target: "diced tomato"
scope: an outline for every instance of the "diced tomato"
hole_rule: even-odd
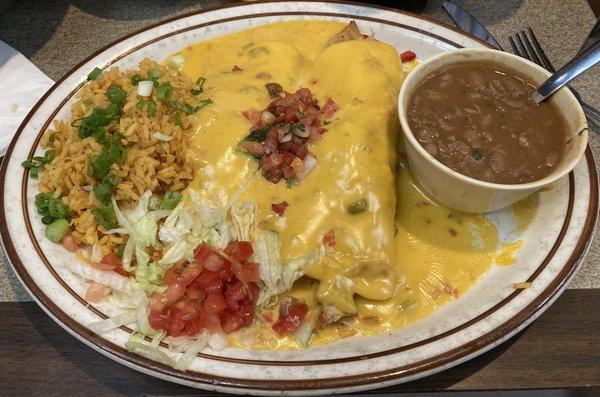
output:
[[[238,281],[227,285],[224,296],[225,301],[229,309],[233,311],[237,310],[239,307],[239,302],[246,298],[248,296],[248,292],[246,286],[242,282]]]
[[[246,241],[238,241],[229,243],[225,249],[225,253],[232,257],[235,261],[242,262],[248,260],[252,256],[254,252],[251,243]]]
[[[244,300],[240,308],[239,312],[242,318],[242,326],[247,326],[251,324],[254,316],[255,308],[254,304],[249,299],[245,300]]]
[[[169,286],[167,290],[160,294],[152,296],[150,300],[150,307],[154,310],[161,310],[172,305],[174,303],[185,294],[186,288],[202,271],[202,265],[196,264],[191,264],[186,268],[184,269],[179,277]]]
[[[259,288],[257,284],[255,283],[249,283],[247,286],[249,298],[251,299],[251,301],[255,302],[258,300],[259,294]]]
[[[251,323],[254,315],[255,308],[254,303],[258,297],[259,291],[256,283],[259,281],[258,264],[247,261],[253,254],[253,247],[248,241],[231,242],[223,252],[205,243],[199,244],[194,253],[195,260],[186,266],[176,265],[168,269],[163,279],[164,284],[169,286],[163,293],[152,295],[149,305],[151,310],[149,321],[153,328],[165,330],[169,336],[195,335],[205,329],[211,332],[232,332]]]
[[[293,298],[286,298],[288,302],[284,301],[281,305],[278,321],[273,324],[272,328],[281,336],[295,332],[304,320],[309,309],[307,305]]]
[[[260,119],[261,115],[262,112],[258,110],[254,109],[250,109],[242,112],[243,116],[253,125],[257,123]]]
[[[412,51],[404,51],[406,52],[402,52],[400,55],[401,62],[408,62],[413,60],[416,58],[416,54]]]
[[[198,289],[191,287],[195,284],[190,284],[187,288],[186,294],[189,298],[198,300],[198,301],[202,302],[206,299],[207,295],[207,293],[205,289]]]
[[[208,313],[219,313],[227,308],[227,304],[226,304],[222,294],[219,292],[217,293],[210,293],[204,302],[204,307]]]
[[[200,274],[190,285],[195,288],[200,289],[200,288],[205,289],[212,284],[217,283],[221,280],[221,276],[217,272],[213,272],[206,269],[204,269]]]
[[[100,270],[107,271],[111,271],[115,269],[115,266],[100,262],[93,262],[90,264]]]
[[[199,263],[203,263],[204,260],[215,252],[213,248],[208,244],[203,242],[194,250],[194,256],[196,260]]]
[[[225,262],[225,260],[218,255],[219,254],[213,252],[213,253],[206,258],[202,263],[206,269],[213,272],[217,272],[224,266]]]
[[[212,333],[223,333],[221,319],[217,313],[211,313],[204,311],[200,317],[200,323],[202,327]]]
[[[267,312],[268,313],[264,313],[262,316],[265,321],[269,323],[273,323],[273,318],[271,314]]]
[[[115,254],[111,253],[104,256],[100,261],[100,263],[109,266],[113,267],[111,270],[123,276],[128,277],[130,276],[129,272],[125,271],[123,267],[122,259]]]
[[[322,239],[323,242],[325,246],[329,247],[333,247],[336,244],[335,233],[333,229],[331,229],[325,233]]]
[[[149,318],[149,322],[152,327],[156,329],[162,329],[166,331],[168,335],[173,336],[180,336],[185,326],[185,321],[174,317],[170,316],[170,312],[165,313],[161,313],[157,311],[151,311]]]
[[[244,320],[241,314],[237,313],[232,313],[226,312],[222,313],[220,319],[222,328],[224,333],[230,333],[237,330],[243,326]]]
[[[243,282],[249,283],[252,282],[257,283],[260,281],[259,270],[259,264],[251,262],[247,262],[241,266],[241,270],[237,275],[236,273],[237,278]]]
[[[271,207],[274,212],[279,216],[282,216],[289,205],[290,204],[285,201],[281,201],[283,202],[271,204]]]
[[[181,274],[182,272],[181,268],[179,266],[173,265],[167,269],[162,279],[162,280],[163,285],[170,285],[174,283]]]
[[[77,239],[71,234],[67,234],[62,238],[61,242],[62,244],[67,250],[72,252],[77,250],[79,243]]]
[[[259,158],[265,154],[266,152],[266,148],[260,142],[254,141],[243,141],[241,144],[241,148],[246,152],[251,155]]]
[[[107,296],[110,290],[106,285],[93,282],[86,291],[84,299],[88,302],[95,303],[99,302]]]
[[[202,303],[194,299],[186,299],[178,301],[173,307],[177,310],[174,313],[175,317],[184,320],[192,320],[196,318],[200,313],[202,309]]]
[[[223,283],[221,281],[217,281],[219,282],[216,282],[207,286],[206,289],[205,289],[208,294],[216,293],[220,293],[222,291],[223,287]]]
[[[325,117],[329,118],[333,116],[339,109],[338,105],[330,98],[328,98],[326,102],[322,108],[321,111]]]

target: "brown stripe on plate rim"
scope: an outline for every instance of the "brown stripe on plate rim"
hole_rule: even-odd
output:
[[[554,296],[572,273],[582,258],[584,253],[589,246],[591,234],[597,217],[598,199],[596,172],[592,155],[588,148],[586,155],[590,177],[590,184],[596,188],[591,190],[590,205],[594,210],[588,209],[588,214],[583,232],[574,251],[559,275],[566,278],[556,278],[550,286],[529,306],[520,313],[524,319],[516,321],[508,321],[505,325],[510,323],[506,332],[499,333],[495,330],[495,338],[488,340],[485,335],[470,343],[479,342],[479,346],[485,346],[501,337],[508,334],[529,317],[543,307],[544,303]],[[194,382],[201,382],[214,385],[216,379],[223,385],[230,385],[234,387],[255,387],[264,385],[264,381],[217,377],[209,374],[195,373],[191,378],[180,372],[161,364],[133,355],[128,351],[105,340],[75,322],[71,329],[90,343],[95,345],[109,354],[114,355],[135,365],[152,369],[176,378],[188,379]],[[201,10],[201,11],[171,18],[127,35],[91,55],[60,79],[38,102],[23,122],[9,147],[7,154],[7,159],[12,152],[17,139],[24,126],[41,104],[56,87],[77,69],[100,53],[125,39],[164,23],[211,10]],[[327,385],[323,384],[324,380],[316,384],[314,388],[325,387],[338,387],[382,381],[384,376],[391,379],[407,375],[406,368],[402,367],[394,370],[383,371],[384,373],[364,374],[349,378],[338,379],[334,378],[327,380]],[[417,372],[428,369],[421,366],[425,361],[442,360],[444,362],[432,363],[433,367],[458,359],[478,350],[472,348],[470,353],[465,351],[468,344],[456,349],[458,355],[453,351],[443,353],[435,357],[418,363],[410,364],[407,368]],[[28,274],[17,271],[17,267],[12,265],[27,287],[33,284],[40,296],[31,291],[42,306],[46,305],[55,308],[42,307],[47,311],[55,316],[57,311],[64,318],[73,322],[65,313],[52,302],[43,293],[35,284]],[[8,240],[7,252],[12,260],[16,259],[20,262],[8,233],[6,222],[2,219],[0,225],[0,234],[4,241]],[[294,387],[291,383],[296,383],[298,389],[307,389],[307,381],[275,381],[270,383],[267,389],[271,390],[281,388]],[[420,16],[389,9],[394,12],[413,16],[447,28],[475,40],[480,41],[453,28],[442,23]],[[0,179],[3,183],[0,187],[3,195],[7,165],[2,168]],[[398,25],[391,21],[375,20],[384,24]],[[330,16],[347,17],[351,16],[332,13]],[[0,211],[4,212],[4,203],[0,202]],[[290,15],[290,13],[273,13],[277,15]],[[304,15],[319,15],[319,13],[307,13]],[[234,7],[237,5],[228,5],[220,8]],[[211,22],[212,24],[224,22],[220,20]],[[66,327],[62,319],[56,319]],[[341,2],[339,3],[360,5],[361,4]],[[412,30],[410,26],[401,26]],[[558,288],[549,288],[555,284]],[[200,380],[198,376],[202,377],[206,381]],[[356,19],[364,19],[356,15]],[[541,296],[547,294],[544,298],[540,300]],[[429,32],[424,34],[432,36]],[[161,36],[161,40],[167,36]],[[102,345],[108,345],[109,349]],[[534,310],[533,314],[528,312]]]

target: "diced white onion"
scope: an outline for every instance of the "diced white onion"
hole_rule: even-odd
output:
[[[295,127],[292,129],[292,133],[297,136],[300,137],[307,137],[310,135],[310,131],[308,127],[305,126],[304,130],[302,130],[299,128]]]
[[[284,143],[288,142],[292,140],[292,134],[290,133],[286,133],[288,134],[283,134],[283,135],[279,137],[279,142]]]
[[[174,70],[178,70],[182,67],[185,62],[185,58],[182,56],[178,54],[169,57],[167,62],[169,67]]]
[[[92,247],[91,260],[93,262],[100,262],[103,256],[103,254],[99,245],[98,244],[94,244]]]
[[[267,124],[270,124],[274,121],[275,117],[273,114],[267,111],[263,111],[261,115],[261,121],[262,121]]]
[[[152,93],[154,86],[152,81],[149,80],[139,81],[137,88],[137,92],[138,96],[145,97],[149,97]]]
[[[173,139],[173,137],[162,133],[157,131],[153,135],[154,138],[161,141],[165,141],[167,142]]]
[[[314,328],[312,324],[308,323],[303,323],[297,330],[295,333],[296,338],[299,343],[304,347],[308,346],[309,343],[314,331]]]
[[[297,175],[300,180],[304,179],[316,168],[317,162],[315,158],[311,155],[309,154],[304,158],[303,162],[305,167],[303,172],[299,175]]]
[[[223,334],[217,333],[218,334],[214,334],[210,335],[208,342],[209,346],[213,349],[217,351],[219,351],[225,349],[228,345],[228,341],[227,337]]]

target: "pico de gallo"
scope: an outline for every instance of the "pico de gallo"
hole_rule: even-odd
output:
[[[193,336],[204,330],[214,333],[230,333],[251,324],[253,319],[259,292],[259,264],[249,261],[254,252],[251,243],[244,241],[231,242],[224,250],[219,250],[206,243],[199,244],[194,253],[194,259],[191,263],[174,265],[168,269],[163,278],[163,284],[168,287],[164,292],[151,296],[150,303],[149,323],[154,329],[163,330],[170,336]]]
[[[327,129],[323,127],[325,120],[332,117],[340,108],[330,97],[321,108],[308,88],[301,88],[294,93],[290,93],[283,90],[282,86],[276,83],[268,83],[266,87],[272,102],[263,111],[252,109],[242,113],[252,125],[250,132],[240,144],[241,149],[256,158],[265,178],[272,183],[276,184],[283,179],[291,187],[308,176],[315,169],[317,162],[315,156],[308,150],[308,143],[320,141]]]

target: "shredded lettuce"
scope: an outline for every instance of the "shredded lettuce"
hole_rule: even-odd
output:
[[[254,261],[260,263],[259,274],[262,282],[261,289],[258,300],[259,305],[269,304],[272,297],[290,289],[295,281],[302,276],[305,269],[309,266],[320,261],[325,253],[325,249],[322,245],[316,250],[310,253],[298,257],[282,263],[280,256],[280,238],[278,233],[270,230],[264,230],[257,233],[254,243]]]
[[[125,345],[128,350],[132,352],[140,355],[154,361],[157,361],[172,367],[176,367],[177,363],[176,361],[157,347],[150,345],[144,344],[144,335],[137,334],[133,333]]]
[[[256,203],[250,200],[245,200],[247,201],[237,202],[232,204],[230,211],[232,221],[236,235],[238,241],[250,241],[251,235],[251,229],[255,219]]]
[[[143,292],[135,288],[128,278],[120,275],[114,272],[100,270],[88,265],[75,260],[73,260],[66,265],[70,271],[84,278],[107,286],[113,290],[120,292],[137,302],[139,302],[146,296]]]
[[[100,246],[98,244],[94,244],[92,247],[92,250],[90,260],[93,262],[100,262],[103,256]]]
[[[184,371],[189,367],[200,351],[206,347],[208,343],[208,332],[204,331],[199,334],[195,341],[191,344],[183,354],[177,361],[174,367],[177,369]]]
[[[103,320],[89,324],[88,328],[92,331],[99,334],[104,334],[109,332],[121,326],[133,323],[136,319],[136,314],[133,310],[128,312],[125,312]]]
[[[171,245],[159,262],[163,265],[169,265],[183,259],[191,260],[195,248],[202,242],[208,241],[213,245],[222,248],[226,247],[230,240],[229,228],[226,221],[226,210],[213,207],[196,192],[192,190],[190,192],[191,202],[180,203],[165,220],[158,233],[159,240],[164,244]]]

